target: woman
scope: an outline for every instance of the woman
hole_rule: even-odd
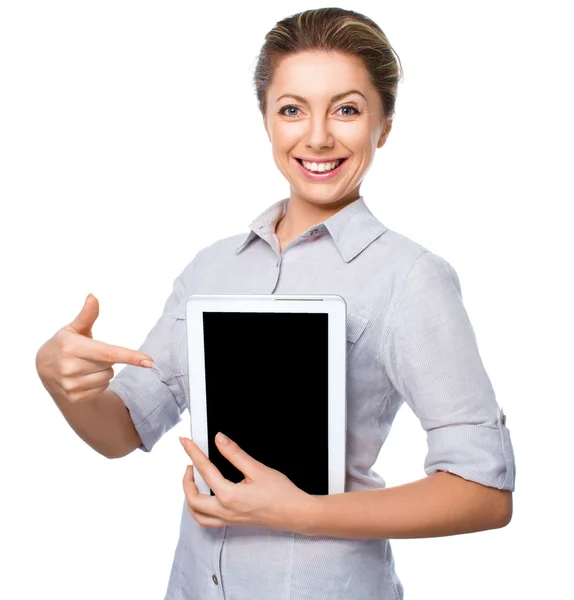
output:
[[[91,326],[97,316],[97,300],[90,298],[77,318],[41,348],[37,361],[42,380],[77,433],[105,456],[121,457],[138,447],[147,452],[177,422],[188,405],[185,299],[194,293],[332,293],[344,296],[348,309],[347,473],[345,494],[308,496],[283,475],[250,457],[232,440],[216,437],[218,448],[246,477],[239,485],[228,482],[191,440],[182,438],[182,445],[216,496],[199,494],[189,466],[183,480],[185,496],[180,533],[166,599],[270,600],[403,598],[403,587],[395,571],[389,538],[444,536],[506,526],[511,519],[515,472],[511,438],[479,355],[473,330],[463,305],[457,273],[446,260],[380,223],[367,207],[359,189],[377,150],[385,144],[392,126],[401,63],[381,29],[369,18],[349,10],[330,8],[305,11],[279,22],[267,35],[255,71],[255,88],[276,165],[290,184],[290,196],[272,205],[251,222],[251,232],[223,239],[200,251],[175,281],[163,313],[137,353],[91,340]],[[416,413],[428,435],[427,478],[389,489],[372,468],[403,401]],[[108,384],[117,361],[128,365]]]

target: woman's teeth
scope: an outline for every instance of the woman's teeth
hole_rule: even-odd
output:
[[[342,160],[330,162],[317,163],[304,161],[302,160],[301,162],[305,168],[311,171],[318,172],[323,172],[332,170],[340,165],[344,161]]]

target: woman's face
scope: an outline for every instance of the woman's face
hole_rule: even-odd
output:
[[[374,158],[375,150],[384,146],[393,121],[384,119],[382,103],[378,91],[371,83],[361,60],[350,55],[314,51],[298,53],[284,58],[277,67],[267,93],[267,110],[264,120],[265,128],[272,146],[274,161],[291,186],[291,199],[295,196],[304,201],[318,205],[349,202],[359,197],[359,187]],[[314,174],[306,169],[300,159],[345,160],[332,174],[325,170]],[[313,169],[317,167],[306,164]]]

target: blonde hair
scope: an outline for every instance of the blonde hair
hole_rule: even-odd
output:
[[[402,65],[399,58],[381,28],[369,18],[355,11],[338,8],[320,8],[304,11],[281,20],[267,34],[258,56],[253,80],[260,111],[264,117],[267,109],[266,92],[272,80],[275,69],[282,59],[293,54],[306,51],[333,51],[355,56],[361,60],[365,67],[371,82],[380,94],[385,118],[390,119],[394,117],[398,83],[403,77]]]

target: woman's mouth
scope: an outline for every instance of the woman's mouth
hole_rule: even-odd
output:
[[[348,158],[345,158],[329,162],[317,163],[308,162],[297,158],[294,158],[300,171],[308,178],[314,180],[322,180],[329,179],[337,175],[341,171],[343,166],[346,162]]]

